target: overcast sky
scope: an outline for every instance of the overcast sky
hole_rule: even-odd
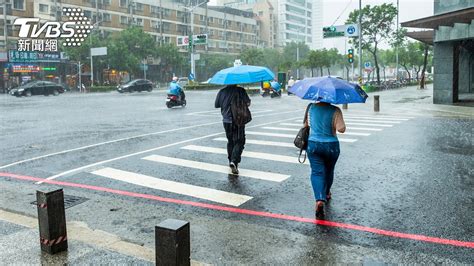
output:
[[[358,8],[359,4],[359,0],[323,0],[323,26],[338,25],[343,25],[351,11]],[[399,0],[400,8],[400,23],[403,22],[433,15],[433,0]],[[341,50],[344,50],[344,39],[338,38],[328,39],[324,40],[324,46],[327,48],[336,47]],[[362,5],[376,5],[384,3],[392,3],[396,6],[397,0],[362,0]],[[215,4],[216,0],[210,0],[210,4]],[[340,15],[340,19],[336,20]]]

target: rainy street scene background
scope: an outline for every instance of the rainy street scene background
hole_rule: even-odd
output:
[[[4,265],[28,265],[193,265],[474,264],[474,157],[473,140],[474,118],[474,1],[401,0],[236,0],[131,0],[63,1],[13,0],[0,3],[0,70],[0,256]]]

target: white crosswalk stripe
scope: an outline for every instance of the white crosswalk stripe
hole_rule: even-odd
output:
[[[156,162],[169,164],[178,166],[191,168],[209,171],[227,174],[231,174],[229,171],[229,166],[220,165],[201,162],[169,157],[157,155],[153,155],[142,158],[142,159],[151,161]],[[269,181],[277,182],[281,182],[289,178],[291,175],[286,175],[274,173],[243,169],[239,168],[239,176],[243,176],[258,179]]]
[[[291,156],[279,155],[267,153],[245,151],[242,153],[242,157],[246,157],[265,160],[277,161],[282,162],[299,164],[297,157],[298,156]],[[181,149],[212,153],[227,155],[227,150],[225,149],[210,147],[194,145],[187,145],[189,146],[181,147]],[[308,164],[307,160],[305,163]]]
[[[246,139],[246,144],[250,144],[268,146],[283,147],[294,148],[296,149],[295,145],[293,143],[287,142],[266,141],[265,141],[250,139]],[[216,138],[213,140],[218,141],[225,142],[229,141],[227,139],[222,137],[223,138]]]
[[[92,174],[136,185],[150,188],[173,193],[177,194],[184,195],[228,205],[235,206],[237,207],[250,200],[253,197],[218,190],[214,189],[196,186],[162,179],[151,176],[110,168],[103,168],[92,172]]]
[[[405,118],[394,118],[380,117],[362,116],[344,115],[344,118],[362,119],[379,120],[386,120],[403,121],[408,121],[411,119]]]
[[[290,138],[294,139],[296,136],[296,134],[289,134],[275,133],[263,132],[249,131],[245,131],[246,135],[255,135],[264,136],[277,137],[286,138]],[[340,142],[346,142],[350,143],[358,141],[356,140],[358,139],[339,138],[338,138]]]
[[[388,120],[381,121],[377,120],[359,119],[345,118],[344,121],[355,122],[375,123],[392,124],[399,124],[402,122],[398,121],[386,121]]]
[[[300,129],[290,128],[272,127],[262,127],[262,129],[274,130],[287,131],[298,132],[299,130]],[[337,133],[340,135],[347,135],[364,136],[368,136],[372,135],[370,133],[366,133],[350,132],[347,132],[343,133]]]
[[[345,122],[346,125],[351,125],[364,126],[368,126],[385,127],[393,127],[393,125],[385,124],[376,124],[366,123],[350,122]]]
[[[377,128],[359,127],[346,127],[346,129],[354,130],[371,131],[381,131],[384,129]],[[280,123],[280,125],[289,126],[294,126],[300,128],[302,127],[302,124],[290,123]]]

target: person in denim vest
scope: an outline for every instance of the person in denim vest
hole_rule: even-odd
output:
[[[341,110],[336,106],[322,102],[318,102],[311,105],[308,112],[308,118],[305,125],[310,127],[309,139],[308,144],[307,153],[311,168],[311,181],[316,201],[316,218],[324,218],[324,204],[331,199],[331,187],[333,182],[335,165],[339,156],[340,152],[339,142],[337,136],[337,132],[344,133],[346,128]]]

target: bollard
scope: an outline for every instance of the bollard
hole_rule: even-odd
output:
[[[167,219],[155,227],[155,247],[156,265],[163,265],[190,266],[190,227],[189,222],[172,219]]]
[[[66,221],[64,203],[64,198],[63,189],[47,192],[36,191],[39,228],[41,250],[51,254],[53,254],[68,250],[67,236]]]
[[[374,112],[379,112],[380,110],[380,108],[379,95],[374,95]]]
[[[348,104],[343,104],[342,108],[346,110],[348,109]]]

